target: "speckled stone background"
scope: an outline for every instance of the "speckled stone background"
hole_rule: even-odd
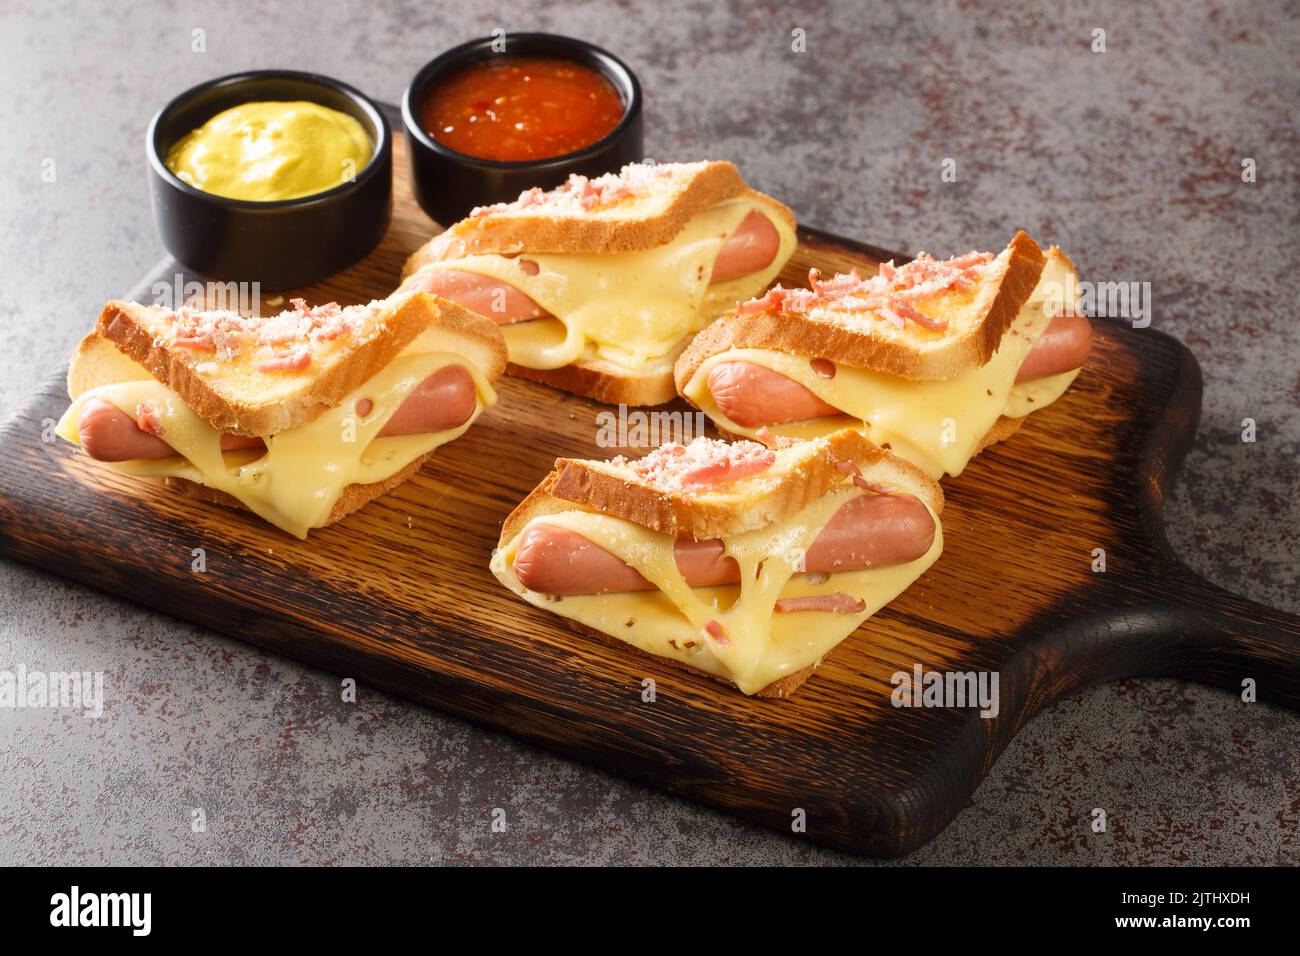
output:
[[[708,0],[640,5],[528,0],[467,11],[465,2],[113,4],[0,1],[0,415],[7,416],[67,356],[106,298],[123,292],[162,256],[147,206],[142,137],[149,117],[171,94],[208,77],[245,68],[287,66],[333,73],[377,97],[395,101],[415,69],[441,49],[497,27],[565,32],[611,47],[638,70],[647,93],[648,153],[658,158],[731,158],[754,184],[785,199],[805,221],[889,247],[946,253],[1001,245],[1015,226],[1066,247],[1090,278],[1151,282],[1157,327],[1187,342],[1205,370],[1204,414],[1198,441],[1168,506],[1174,547],[1211,580],[1263,602],[1300,612],[1296,594],[1300,426],[1300,283],[1295,246],[1300,220],[1300,7],[1295,3],[960,3],[806,4],[797,11]],[[339,703],[336,678],[0,560],[0,668],[104,670],[108,701],[98,722],[64,710],[0,711],[0,862],[229,863],[841,863],[845,858],[647,790],[363,687],[357,705]],[[908,864],[1300,863],[1300,716],[1199,686],[1153,679],[1095,687],[1045,712],[1023,730],[953,824]],[[1108,833],[1089,832],[1091,808],[1107,809]],[[491,807],[507,809],[508,832],[490,833]],[[790,52],[792,28],[807,30],[807,53]],[[941,183],[940,163],[955,158],[959,182]],[[1244,417],[1258,422],[1258,442],[1239,440]],[[1255,159],[1258,182],[1242,183],[1241,161]],[[190,832],[194,807],[205,810],[207,833]],[[1091,52],[1094,28],[1106,30],[1106,53]],[[195,28],[206,30],[207,52],[190,51]],[[44,159],[56,160],[57,181],[42,182]]]

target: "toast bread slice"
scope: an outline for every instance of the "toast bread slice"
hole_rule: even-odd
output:
[[[635,373],[620,365],[597,358],[581,358],[568,365],[553,369],[535,369],[511,363],[507,367],[508,374],[540,383],[610,405],[644,406],[661,405],[678,397],[673,378],[674,357],[666,357],[659,361],[649,363],[640,371]]]
[[[632,163],[620,172],[591,180],[576,176],[552,191],[530,190],[513,203],[481,208],[435,237],[408,258],[402,271],[402,281],[429,263],[479,254],[514,255],[525,251],[536,254],[600,254],[646,250],[669,243],[698,212],[724,200],[749,195],[762,195],[749,190],[736,167],[731,162],[705,162],[652,165]],[[776,200],[766,197],[777,213],[794,225],[794,213]],[[584,206],[582,196],[596,189],[597,195]]]
[[[503,374],[507,359],[504,341],[495,326],[488,320],[445,300],[433,302],[417,302],[413,305],[425,318],[426,324],[406,345],[417,349],[426,338],[431,349],[452,347],[474,364],[491,383]],[[120,349],[114,342],[102,335],[98,327],[84,337],[70,363],[68,379],[69,394],[73,398],[92,388],[140,379],[149,374],[148,370]],[[354,483],[347,486],[333,507],[324,525],[333,524],[409,479],[437,449],[417,458],[384,480],[367,484]],[[194,498],[246,511],[251,510],[235,497],[185,478],[170,476],[161,479],[164,486]]]
[[[848,429],[818,440],[792,443],[776,450],[787,455],[773,466],[772,482],[766,489],[748,485],[748,502],[725,504],[716,494],[688,495],[664,491],[636,475],[619,475],[627,466],[604,462],[557,459],[556,468],[512,512],[503,523],[498,546],[506,547],[533,519],[578,508],[615,515],[665,533],[701,538],[726,537],[793,514],[846,479],[846,473],[836,462],[850,462],[870,481],[887,484],[905,477],[910,488],[919,487],[926,502],[938,516],[944,508],[941,488],[912,465],[867,442],[860,432]],[[726,685],[735,686],[732,680],[668,657],[654,655],[564,615],[559,615],[570,629],[685,671],[699,674]],[[798,671],[784,676],[757,691],[755,696],[774,698],[790,697],[807,680],[821,663],[820,659]],[[733,507],[739,513],[730,525],[719,515],[718,508]],[[771,517],[754,525],[752,516],[771,511]],[[815,494],[799,494],[798,485],[817,490]]]
[[[878,371],[913,380],[945,380],[967,369],[987,363],[1037,285],[1048,258],[1027,234],[1020,231],[986,268],[977,287],[969,293],[941,295],[921,309],[932,318],[948,322],[945,331],[932,331],[909,321],[901,330],[882,320],[855,320],[839,310],[819,306],[805,313],[769,309],[762,311],[732,310],[711,324],[692,341],[674,366],[674,380],[681,393],[706,358],[732,348],[762,348],[826,358],[848,366]]]
[[[993,445],[1007,440],[1017,433],[1027,418],[1013,418],[1006,416],[1001,416],[990,428],[979,443],[974,454],[978,455]]]
[[[797,512],[845,480],[848,464],[870,480],[886,484],[902,482],[924,488],[923,497],[937,515],[943,512],[943,495],[938,485],[913,466],[871,443],[858,429],[847,429],[806,442],[783,442],[773,449],[752,441],[728,443],[699,437],[687,446],[668,444],[640,459],[630,461],[621,457],[606,461],[557,458],[554,472],[533,492],[628,520],[659,532],[699,540],[733,536],[773,523]],[[754,474],[708,486],[695,486],[683,478],[690,469],[709,465],[724,457],[738,465],[769,452],[770,465]],[[519,514],[527,512],[532,494],[506,520],[502,533],[507,541]],[[686,449],[676,458],[669,453],[672,449]]]
[[[173,392],[217,430],[239,435],[264,436],[310,423],[380,371],[425,330],[437,327],[454,333],[464,344],[466,355],[493,381],[506,367],[506,348],[498,328],[489,320],[454,303],[424,292],[342,309],[336,306],[302,307],[275,316],[248,318],[232,312],[199,312],[111,300],[99,315],[95,329],[75,355],[69,377],[69,389],[82,388],[94,376],[79,359],[95,347],[93,337],[102,337]],[[274,368],[277,359],[307,352],[304,368]]]

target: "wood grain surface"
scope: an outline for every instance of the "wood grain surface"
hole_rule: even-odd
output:
[[[1244,679],[1256,681],[1259,698],[1300,708],[1300,620],[1220,591],[1192,573],[1171,554],[1160,525],[1164,493],[1194,433],[1200,406],[1200,372],[1186,348],[1159,332],[1098,321],[1096,351],[1071,391],[946,484],[945,553],[929,572],[840,646],[795,697],[784,701],[749,698],[713,682],[578,634],[498,585],[487,569],[501,521],[561,456],[608,456],[596,440],[600,405],[515,378],[501,381],[499,402],[463,438],[440,450],[416,478],[342,522],[299,542],[246,513],[205,504],[108,470],[41,434],[68,404],[60,371],[0,433],[0,553],[246,641],[502,730],[580,760],[789,832],[796,810],[807,814],[805,839],[869,855],[898,855],[921,845],[952,819],[1012,736],[1040,709],[1087,683],[1128,675],[1174,675],[1240,690]],[[388,238],[366,261],[301,294],[310,301],[359,302],[390,292],[406,255],[437,230],[409,198],[403,137],[395,136],[395,211]],[[891,706],[892,674],[924,669],[998,672],[1001,711],[991,720],[970,709],[902,709]],[[800,284],[809,268],[870,270],[887,253],[806,229],[781,281]],[[180,270],[166,261],[138,290]],[[655,703],[640,700],[645,677],[658,682]],[[206,551],[206,573],[191,571],[195,547]],[[1106,573],[1091,570],[1096,547],[1106,551]]]

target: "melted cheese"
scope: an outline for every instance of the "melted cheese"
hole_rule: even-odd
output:
[[[430,264],[425,269],[454,269],[493,277],[520,290],[554,317],[502,326],[512,362],[529,368],[555,369],[580,359],[608,361],[634,372],[672,359],[690,337],[731,306],[763,291],[774,280],[798,242],[793,228],[760,198],[745,197],[717,204],[693,217],[671,243],[644,251],[597,255],[524,253],[523,257],[539,266],[536,276],[525,272],[517,259],[499,255],[477,255]],[[777,254],[767,268],[746,276],[711,285],[709,279],[719,251],[747,214],[766,210],[781,239]]]
[[[347,485],[383,482],[419,457],[462,435],[485,408],[495,403],[495,391],[476,366],[460,354],[442,351],[406,352],[313,422],[265,438],[266,451],[221,452],[221,435],[171,391],[140,368],[140,379],[99,386],[79,394],[56,427],[61,438],[79,443],[77,423],[85,403],[95,398],[107,401],[134,419],[138,402],[148,401],[159,416],[165,441],[180,453],[174,458],[103,463],[130,475],[155,478],[179,476],[231,495],[267,521],[300,538],[324,524]],[[453,364],[465,365],[476,386],[478,402],[473,416],[456,428],[426,434],[377,437],[384,424],[419,384],[440,368]],[[367,417],[356,416],[355,403],[365,397],[374,403]]]
[[[823,400],[848,414],[768,426],[774,434],[807,439],[825,435],[849,425],[863,428],[868,438],[921,468],[932,478],[960,474],[984,437],[1000,416],[1021,417],[1060,398],[1079,370],[1016,385],[1015,374],[1050,319],[1041,298],[1030,298],[1002,339],[997,352],[989,362],[942,381],[912,381],[882,372],[837,365],[835,377],[827,379],[814,372],[807,356],[764,349],[731,348],[706,359],[686,386],[684,394],[722,427],[734,433],[754,437],[759,429],[742,427],[722,414],[708,389],[708,375],[715,365],[730,361],[745,361],[763,366],[795,380]]]
[[[740,585],[691,589],[678,570],[673,555],[673,538],[617,517],[578,509],[536,517],[533,522],[560,526],[587,538],[621,558],[657,587],[657,591],[611,593],[553,598],[524,588],[512,570],[519,536],[495,553],[490,566],[498,579],[535,606],[565,616],[652,654],[677,661],[733,681],[747,695],[819,661],[869,617],[903,591],[940,556],[943,541],[937,517],[934,543],[925,555],[909,563],[872,569],[836,572],[817,584],[810,576],[795,576],[803,554],[842,504],[865,493],[850,484],[823,497],[786,520],[723,541],[725,552],[739,563]],[[823,611],[774,612],[775,601],[786,596],[831,595],[840,590],[866,603],[858,615]],[[717,640],[704,629],[709,620],[720,624],[726,641]]]
[[[1036,410],[1043,408],[1060,398],[1083,369],[1079,368],[1055,375],[1020,383],[1014,386],[1002,414],[1011,418],[1021,418]]]

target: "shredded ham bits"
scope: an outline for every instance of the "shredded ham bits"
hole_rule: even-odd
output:
[[[302,371],[311,365],[314,345],[358,333],[386,307],[383,302],[375,301],[365,305],[342,307],[333,302],[311,307],[302,299],[291,299],[291,308],[270,316],[246,316],[238,312],[225,310],[204,311],[183,307],[163,315],[173,330],[168,347],[216,353],[216,359],[231,360],[243,353],[261,349],[273,350],[257,363],[257,370],[265,372]],[[293,346],[284,352],[277,348],[286,345]]]
[[[770,467],[775,460],[775,455],[769,451],[762,454],[750,456],[744,459],[725,458],[682,474],[682,483],[687,485],[704,484],[718,484],[737,480],[760,473]]]
[[[526,190],[513,203],[502,203],[474,208],[469,215],[476,218],[506,212],[533,210],[541,212],[588,212],[632,196],[652,185],[679,174],[688,175],[707,164],[701,163],[677,164],[661,164],[640,163],[625,165],[619,173],[608,173],[593,179],[572,173],[566,183],[548,192],[536,187]]]
[[[138,402],[135,410],[137,427],[143,432],[158,437],[162,437],[164,432],[160,417],[150,401],[145,399]]]
[[[779,613],[787,613],[801,611],[827,611],[836,613],[859,614],[866,608],[865,601],[854,598],[846,593],[838,591],[831,595],[812,595],[778,599],[775,604],[775,610]]]
[[[262,372],[283,371],[300,371],[308,367],[311,361],[311,353],[308,347],[303,344],[286,353],[280,354],[258,364],[257,369]]]
[[[809,269],[809,289],[788,289],[778,284],[762,296],[741,304],[737,310],[742,314],[773,312],[804,314],[818,308],[851,313],[872,312],[901,331],[909,321],[931,331],[942,332],[948,327],[945,321],[933,319],[915,305],[949,291],[964,291],[975,287],[982,277],[984,267],[994,259],[993,254],[973,251],[947,260],[936,260],[925,252],[903,266],[895,266],[892,261],[881,264],[877,275],[864,280],[856,269],[824,280],[817,268]]]
[[[852,480],[856,486],[879,495],[890,495],[895,493],[896,489],[892,486],[869,481],[860,475],[855,475]]]
[[[865,490],[881,495],[889,495],[895,493],[896,489],[892,486],[870,481],[863,477],[857,465],[852,460],[836,459],[833,466],[843,474],[850,476],[854,485]]]
[[[788,436],[775,435],[767,426],[762,426],[755,433],[755,438],[764,445],[773,449],[780,449],[799,444],[799,439]]]
[[[216,348],[215,342],[211,335],[205,334],[186,336],[176,335],[171,342],[171,348],[187,348],[199,350],[212,350]]]
[[[750,441],[728,442],[698,436],[688,444],[672,443],[663,445],[631,464],[621,456],[611,461],[617,465],[629,465],[637,476],[665,490],[681,489],[687,490],[702,486],[716,486],[760,474],[775,464],[775,453],[760,443]]]

